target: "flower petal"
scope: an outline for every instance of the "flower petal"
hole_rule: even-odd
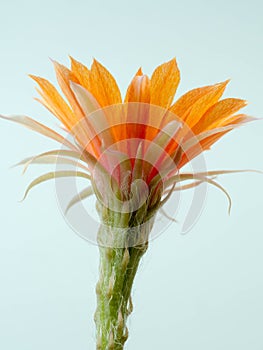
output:
[[[169,181],[165,184],[167,189],[171,184],[179,183],[183,181],[195,180],[203,182],[206,182],[216,187],[222,191],[227,197],[229,204],[228,211],[230,215],[232,205],[232,201],[230,196],[228,193],[222,186],[212,179],[202,175],[204,174],[202,173],[183,173],[174,176],[168,180]]]
[[[27,188],[23,198],[21,201],[24,201],[28,194],[31,189],[36,186],[46,181],[57,178],[70,177],[79,177],[84,178],[90,180],[90,176],[87,174],[83,172],[77,171],[56,171],[54,172],[50,172],[43,175],[33,180]]]
[[[86,66],[74,59],[75,58],[70,57],[71,63],[71,70],[76,78],[78,79],[79,83],[80,84],[86,89],[89,91],[90,91],[90,71]]]
[[[182,119],[183,119],[183,115],[184,117],[187,111],[188,112],[198,100],[202,98],[206,95],[214,90],[215,85],[208,85],[210,86],[205,86],[200,88],[196,88],[192,90],[189,91],[182,96],[170,107],[169,111]]]
[[[190,128],[192,128],[199,122],[202,117],[208,110],[211,106],[212,106],[219,100],[223,93],[227,84],[230,81],[225,81],[225,82],[214,85],[212,90],[210,91],[195,102],[192,106],[189,111],[186,111],[186,112],[183,116],[184,121],[188,124]]]
[[[28,168],[31,164],[63,164],[74,165],[75,167],[79,167],[87,171],[89,171],[88,167],[84,165],[79,161],[81,160],[85,162],[86,158],[85,158],[81,155],[82,154],[77,152],[66,150],[55,150],[47,152],[34,156],[24,159],[13,166],[17,166],[24,165],[23,173],[25,173]],[[70,158],[74,158],[76,160],[74,160]]]
[[[95,194],[91,185],[83,190],[71,199],[65,211],[65,214],[67,214],[67,213],[70,209],[71,208],[76,204],[81,201],[87,198],[93,194]]]
[[[182,157],[179,162],[178,167],[180,169],[187,163],[193,159],[206,150],[208,150],[212,144],[219,140],[222,136],[229,132],[239,125],[230,124],[225,126],[203,132],[189,139],[182,145],[183,153]]]
[[[183,151],[186,152],[196,145],[199,145],[201,141],[202,141],[208,138],[209,137],[219,133],[231,130],[235,127],[239,126],[238,125],[234,125],[230,124],[232,125],[228,125],[220,127],[210,130],[205,131],[199,134],[194,136],[186,141],[182,146]]]
[[[218,102],[211,107],[209,109],[202,117],[200,121],[196,125],[193,129],[193,132],[197,134],[197,133],[220,126],[223,126],[224,122],[232,115],[242,108],[246,106],[247,102],[244,100],[232,98],[228,98]]]
[[[118,104],[122,102],[120,91],[116,82],[114,78],[108,70],[96,60],[94,59],[91,69],[90,80],[90,91],[102,107],[110,105]]]
[[[76,83],[72,82],[70,82],[70,86],[77,100],[83,111],[85,116],[87,116],[94,112],[96,110],[101,108],[101,107],[93,95],[86,89],[82,86]]]
[[[241,125],[245,123],[250,122],[257,120],[259,119],[252,117],[245,114],[238,114],[228,118],[227,118],[221,121],[220,126],[223,126],[239,124]]]
[[[73,110],[78,120],[82,119],[84,115],[83,112],[76,99],[75,96],[70,87],[70,82],[72,82],[79,83],[79,82],[76,76],[69,69],[55,61],[53,61],[54,67],[55,69],[58,82],[62,91],[72,107]]]
[[[68,147],[73,150],[77,150],[76,146],[75,146],[67,140],[64,137],[53,130],[42,124],[26,116],[21,116],[17,115],[13,116],[6,116],[0,115],[1,118],[11,121],[15,122],[24,126],[27,127],[32,130],[56,141]]]
[[[180,73],[175,59],[173,59],[157,67],[153,73],[151,79],[151,104],[157,105],[165,108],[169,107],[172,102],[178,86],[180,79]]]
[[[143,74],[142,70],[140,68],[132,80],[127,90],[124,102],[135,102],[150,103],[150,80],[148,76]]]
[[[47,80],[43,78],[32,75],[28,75],[37,82],[42,91],[41,90],[40,94],[43,99],[43,102],[41,101],[45,106],[47,108],[59,119],[63,122],[65,126],[69,129],[75,124],[77,120],[74,114],[71,109],[62,97],[54,86]]]

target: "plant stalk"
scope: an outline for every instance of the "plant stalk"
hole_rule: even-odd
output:
[[[131,296],[132,288],[133,284],[140,261],[147,249],[148,245],[148,237],[152,226],[151,221],[146,224],[119,230],[118,228],[101,225],[98,235],[99,242],[105,242],[105,237],[114,237],[115,246],[107,246],[99,245],[100,256],[99,279],[96,287],[97,301],[97,309],[95,314],[95,318],[97,338],[97,350],[123,350],[128,337],[127,319],[133,308]],[[137,245],[129,246],[131,236],[136,238]],[[118,246],[116,240],[124,244],[123,237],[125,237],[126,246]],[[147,238],[141,241],[141,237]],[[140,244],[138,239],[140,236]]]

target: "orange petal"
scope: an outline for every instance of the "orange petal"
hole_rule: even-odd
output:
[[[150,80],[148,76],[146,75],[136,75],[133,79],[127,90],[126,96],[125,98],[125,102],[135,102],[150,103]]]
[[[142,68],[140,67],[137,72],[135,76],[139,76],[143,75]]]
[[[227,122],[223,123],[225,124],[221,126],[221,125],[218,127],[230,126],[234,126],[228,130],[221,132],[217,133],[206,138],[200,142],[202,146],[203,150],[207,150],[217,141],[223,136],[232,130],[235,129],[237,124],[239,124],[241,125],[247,122],[250,122],[254,120],[253,118],[248,116],[244,114],[239,114],[232,117],[228,118]]]
[[[102,107],[110,105],[118,104],[122,102],[121,95],[120,91],[116,82],[114,78],[106,68],[94,59],[91,69],[90,80],[90,91]]]
[[[196,157],[201,153],[206,150],[207,150],[217,141],[223,136],[232,130],[230,128],[230,130],[219,132],[216,134],[210,136],[202,140],[201,140],[199,144],[194,146],[190,149],[188,150],[187,155],[185,153],[183,154],[179,164],[178,165],[178,169],[182,168],[182,167]]]
[[[29,76],[37,82],[42,91],[40,93],[43,99],[42,103],[59,119],[64,123],[67,128],[69,128],[75,124],[76,118],[72,111],[68,105],[61,96],[57,90],[50,82],[43,78],[31,75]]]
[[[126,94],[124,101],[125,103],[129,102],[129,96],[131,92],[131,89],[135,89],[133,88],[134,84],[135,78],[139,77],[143,75],[142,68],[140,67],[136,73],[127,89]]]
[[[43,95],[42,91],[37,88],[36,89],[36,90],[42,98],[43,99],[38,98],[34,98],[35,100],[41,104],[54,115],[57,116],[56,110],[49,104],[48,103],[46,99],[44,97],[44,93]],[[71,129],[67,126],[69,125],[66,125],[66,129]],[[66,124],[64,120],[63,124]],[[61,118],[58,119],[62,120],[62,116]]]
[[[196,125],[193,130],[195,133],[199,133],[203,131],[225,125],[224,122],[232,115],[245,106],[248,103],[244,100],[232,98],[228,98],[218,102],[211,107],[209,109],[202,117],[200,121]]]
[[[79,84],[89,91],[90,91],[90,71],[86,66],[74,59],[75,58],[70,57],[71,63],[71,69],[73,73],[77,78],[79,82]]]
[[[187,152],[188,154],[188,159],[185,154],[183,156],[180,162],[179,167],[180,168],[197,156],[202,152],[206,150],[209,150],[211,146],[215,143],[226,134],[233,130],[237,124],[243,125],[241,124],[255,120],[253,118],[248,116],[244,114],[239,114],[229,118],[226,118],[224,123],[218,125],[218,128],[230,126],[229,130],[221,131],[220,131],[201,140],[200,143]],[[234,126],[231,128],[232,124]]]
[[[125,99],[125,103],[133,102],[137,102],[138,104],[129,105],[127,106],[126,127],[126,137],[131,138],[145,138],[147,128],[147,124],[144,120],[148,120],[149,114],[149,109],[144,105],[139,104],[143,103],[150,104],[150,80],[147,75],[143,75],[141,69],[139,69],[136,74],[128,88]]]
[[[69,69],[55,61],[53,61],[57,77],[58,82],[62,91],[72,107],[73,110],[76,115],[78,120],[82,119],[84,115],[82,110],[78,103],[76,98],[70,87],[70,81],[77,83],[79,83],[78,79],[77,78]]]
[[[205,139],[201,141],[201,144],[203,151],[206,150],[210,149],[211,146],[216,142],[223,136],[233,130],[230,130],[232,129],[223,132],[220,132]]]
[[[159,105],[164,108],[169,107],[172,102],[180,80],[180,73],[175,59],[174,59],[157,67],[153,73],[151,79],[151,104]]]
[[[241,124],[248,122],[250,122],[256,120],[256,119],[245,114],[237,114],[239,115],[235,115],[229,118],[227,118],[221,122],[222,126],[232,125]]]
[[[207,111],[212,106],[219,100],[223,93],[227,84],[230,81],[228,81],[214,85],[212,89],[207,93],[196,101],[192,106],[182,117],[184,121],[188,124],[190,128],[193,128]]]
[[[72,117],[69,122],[69,120],[67,120],[61,119],[63,123],[67,130],[73,131],[76,137],[80,144],[82,144],[86,145],[87,141],[89,139],[87,131],[87,127],[84,123],[78,124],[78,120],[76,118],[75,114],[72,113]],[[43,93],[37,89],[40,95],[43,99],[44,100],[37,99],[36,97],[36,100],[46,107],[49,111],[55,115],[56,115],[56,113],[54,109],[52,109],[52,107],[46,100]]]
[[[182,96],[171,106],[169,110],[176,115],[181,118],[197,101],[208,93],[212,90],[213,90],[214,85],[210,86],[206,86],[199,88],[194,89],[189,91]]]

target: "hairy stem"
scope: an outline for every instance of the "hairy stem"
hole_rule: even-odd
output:
[[[148,237],[152,225],[148,224],[144,224],[136,227],[129,227],[120,231],[118,228],[114,227],[101,226],[98,235],[99,242],[105,241],[106,236],[114,237],[115,246],[110,247],[100,246],[100,267],[99,271],[100,275],[96,290],[97,296],[97,309],[95,315],[95,320],[97,332],[97,350],[122,350],[128,337],[127,319],[132,310],[131,292],[135,276],[141,259],[148,247],[148,239],[141,240],[140,243],[134,246],[117,246],[118,241],[123,243],[123,235],[127,244],[129,237]]]

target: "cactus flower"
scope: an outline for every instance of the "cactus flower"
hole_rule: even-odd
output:
[[[26,116],[1,117],[21,124],[62,144],[64,148],[48,151],[19,162],[26,168],[32,164],[53,164],[76,165],[76,171],[60,170],[49,172],[35,179],[29,186],[24,196],[35,186],[47,180],[59,177],[83,177],[87,182],[88,186],[71,200],[67,207],[67,211],[79,201],[91,195],[95,195],[100,222],[100,226],[97,236],[100,254],[100,277],[96,287],[97,299],[97,309],[95,315],[97,334],[97,350],[122,350],[128,337],[127,319],[132,310],[131,292],[135,276],[141,259],[147,249],[150,235],[157,213],[175,190],[198,186],[204,182],[213,185],[225,192],[230,202],[230,197],[221,185],[215,181],[215,176],[236,171],[225,171],[183,172],[182,168],[203,152],[207,150],[224,135],[238,126],[253,119],[237,112],[246,105],[246,101],[235,98],[221,99],[228,81],[191,90],[173,102],[180,79],[180,73],[175,59],[158,66],[150,77],[139,69],[131,81],[123,99],[115,79],[103,65],[94,60],[90,69],[81,63],[72,58],[70,69],[54,61],[58,84],[65,98],[60,93],[50,82],[43,78],[31,75],[32,79],[38,84],[39,100],[63,125],[63,129],[56,131]],[[70,134],[73,138],[73,142],[64,135]],[[181,185],[184,180],[187,184]]]

